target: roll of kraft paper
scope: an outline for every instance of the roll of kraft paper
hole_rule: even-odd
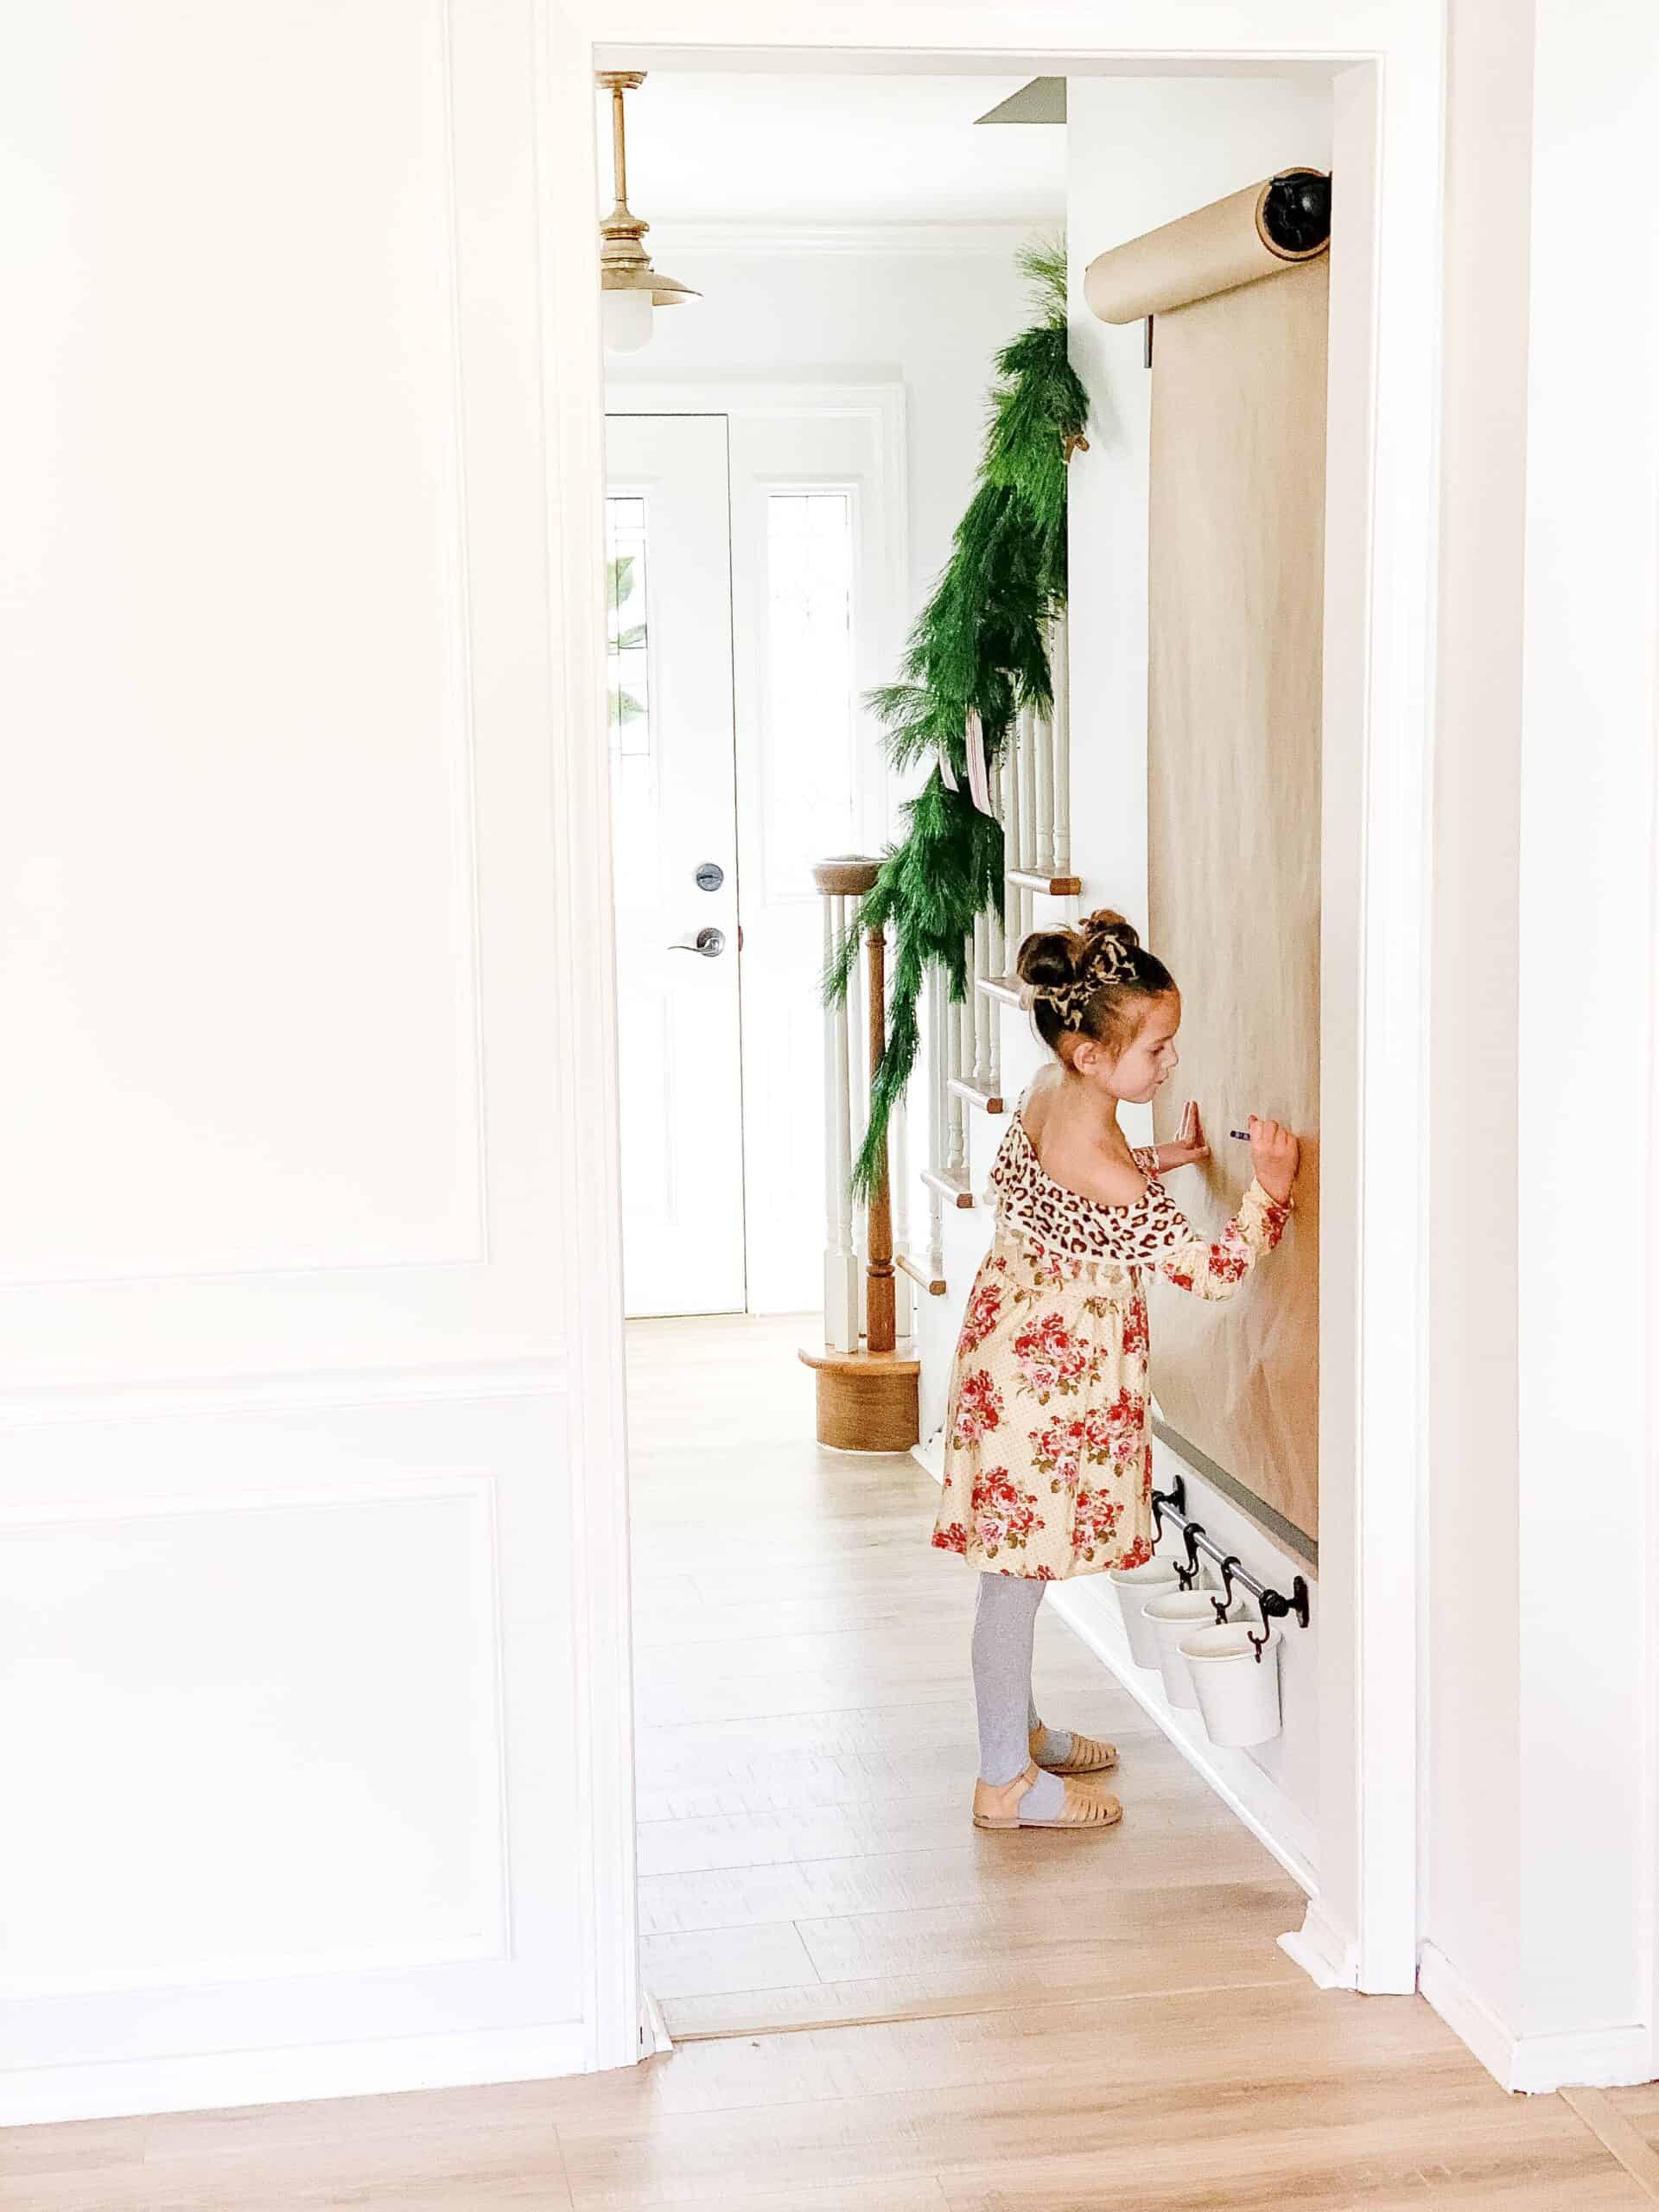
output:
[[[1095,315],[1113,325],[1133,322],[1274,275],[1291,264],[1314,259],[1329,250],[1331,192],[1329,175],[1313,169],[1287,169],[1096,257],[1086,270],[1084,292]]]

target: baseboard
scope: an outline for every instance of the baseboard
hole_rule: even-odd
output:
[[[1163,1691],[1161,1676],[1137,1667],[1132,1659],[1112,1588],[1103,1575],[1052,1584],[1046,1601],[1178,1747],[1219,1796],[1310,1897],[1317,1897],[1319,1884],[1304,1817],[1275,1783],[1244,1755],[1211,1745],[1198,1715],[1171,1706]]]
[[[1431,1943],[1422,1946],[1418,1976],[1420,1993],[1506,2091],[1538,2095],[1572,2087],[1612,2087],[1647,2082],[1651,2078],[1652,2040],[1650,2031],[1640,2023],[1550,2035],[1516,2035],[1436,1946]]]
[[[641,1991],[640,2054],[643,2059],[671,2051],[675,2047],[661,2005],[649,1990]]]
[[[944,1433],[942,1429],[912,1447],[911,1455],[936,1482],[943,1486],[944,1476]]]
[[[1645,2025],[1631,2024],[1555,2036],[1522,2037],[1514,2045],[1511,2088],[1522,2094],[1541,2094],[1568,2087],[1605,2088],[1647,2083],[1653,2078],[1652,2036]]]
[[[461,2034],[391,2037],[359,2044],[251,2050],[19,2070],[0,2075],[0,2126],[116,2118],[546,2079],[577,2073],[591,2068],[590,2038],[582,2021]]]
[[[1319,1989],[1356,1989],[1358,1980],[1357,1945],[1329,1920],[1317,1897],[1309,1901],[1301,1928],[1279,1936],[1279,1948],[1302,1969]]]

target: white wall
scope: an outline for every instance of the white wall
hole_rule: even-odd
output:
[[[1329,168],[1332,118],[1328,86],[1255,79],[1074,79],[1069,84],[1068,243],[1073,360],[1090,394],[1090,450],[1071,461],[1070,503],[1073,865],[1084,882],[1082,906],[1113,905],[1144,928],[1147,912],[1146,742],[1150,387],[1141,326],[1110,327],[1092,316],[1083,300],[1083,271],[1096,254],[1293,162]],[[1284,1633],[1284,1733],[1252,1759],[1277,1793],[1264,1799],[1287,1851],[1311,1864],[1318,1808],[1317,1637],[1291,1625]],[[1187,1472],[1188,1503],[1211,1528],[1236,1523],[1246,1567],[1283,1590],[1300,1564],[1249,1527],[1197,1474]],[[1271,1296],[1271,1263],[1249,1294]]]
[[[563,1052],[573,979],[549,704],[553,685],[531,7],[516,0],[108,8],[68,0],[9,41],[0,109],[12,326],[0,368],[0,642],[9,735],[8,801],[0,817],[0,1017],[10,1074],[0,1092],[0,1757],[7,1802],[0,1834],[0,2115],[11,2121],[546,2074],[590,2063],[602,2047],[588,1939],[598,1885],[572,1818],[588,1653],[580,1626],[565,1357],[571,1318],[573,1138]],[[588,1406],[586,1450],[604,1449],[602,1408]]]
[[[1423,1986],[1513,2084],[1644,2078],[1654,2070],[1653,1410],[1655,652],[1659,617],[1659,285],[1652,247],[1650,150],[1659,132],[1659,20],[1644,6],[1537,0],[1534,51],[1525,52],[1531,11],[1464,0],[1454,6],[1441,752],[1440,891],[1434,950],[1443,1113],[1436,1147],[1436,1267],[1447,1329],[1436,1389],[1430,1870]],[[1603,205],[1639,209],[1640,249],[1573,209],[1574,184],[1591,167]]]
[[[1431,1272],[1431,1467],[1428,1617],[1432,1697],[1424,1796],[1424,1935],[1449,1953],[1496,2012],[1513,2018],[1519,1964],[1518,1566],[1515,1499],[1518,1452],[1517,1136],[1519,733],[1524,556],[1528,266],[1532,69],[1530,0],[1460,0],[1452,15],[1448,94],[1452,118],[1446,176],[1445,396],[1435,867],[1432,1142],[1435,1262]]]
[[[702,299],[658,315],[648,353],[609,364],[612,390],[648,394],[651,381],[715,376],[854,382],[902,381],[906,396],[912,614],[920,606],[949,553],[951,534],[971,494],[995,353],[1027,321],[1024,288],[1000,230],[994,251],[895,255],[883,252],[693,253],[651,242],[663,267],[703,294]]]

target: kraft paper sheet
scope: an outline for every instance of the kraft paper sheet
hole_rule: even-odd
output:
[[[1148,792],[1150,941],[1184,990],[1181,1066],[1154,1110],[1157,1138],[1173,1140],[1185,1097],[1199,1100],[1214,1158],[1175,1177],[1172,1192],[1195,1219],[1217,1226],[1232,1211],[1250,1175],[1247,1148],[1227,1135],[1253,1111],[1292,1124],[1304,1143],[1294,1216],[1282,1243],[1231,1301],[1210,1306],[1166,1287],[1154,1318],[1154,1389],[1165,1421],[1311,1538],[1318,1527],[1319,963],[1322,581],[1327,263],[1324,257],[1157,316],[1152,399]]]

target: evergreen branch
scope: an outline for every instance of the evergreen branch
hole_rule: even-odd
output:
[[[1087,396],[1067,357],[1065,250],[1059,242],[1027,247],[1019,257],[1039,317],[998,353],[976,490],[954,534],[950,556],[914,623],[901,658],[899,679],[871,691],[865,702],[882,725],[887,757],[896,768],[942,759],[965,784],[965,734],[969,713],[979,715],[988,765],[997,764],[1020,709],[1050,710],[1053,696],[1046,627],[1066,603],[1066,463],[1086,424]],[[977,810],[965,789],[948,790],[937,766],[904,810],[903,834],[884,858],[874,884],[822,978],[826,1003],[843,1002],[867,934],[891,929],[893,945],[886,1041],[871,1084],[869,1120],[851,1179],[855,1194],[868,1198],[894,1108],[900,1103],[920,1052],[918,1004],[928,968],[942,971],[951,1001],[961,1004],[970,988],[967,949],[978,916],[1003,911],[1004,855],[1001,825]]]

